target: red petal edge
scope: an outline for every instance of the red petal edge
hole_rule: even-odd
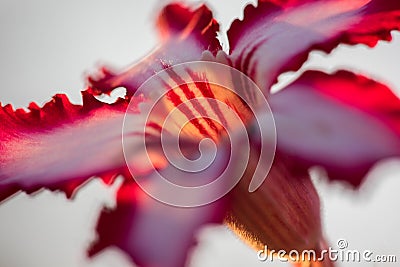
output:
[[[42,188],[64,191],[70,197],[78,186],[93,176],[101,176],[105,182],[110,183],[116,175],[126,172],[121,143],[121,128],[128,101],[124,99],[120,99],[115,103],[111,105],[100,102],[87,92],[83,91],[83,106],[71,104],[66,96],[61,94],[55,96],[40,109],[34,102],[30,104],[29,111],[18,109],[14,111],[11,105],[0,106],[0,201],[20,190],[30,193]]]
[[[341,43],[350,44],[363,44],[373,47],[380,40],[391,40],[391,30],[400,30],[400,1],[372,0],[330,0],[326,1],[296,0],[270,0],[266,1],[259,1],[258,6],[249,5],[245,8],[243,21],[239,20],[234,21],[228,32],[232,60],[235,67],[241,70],[255,80],[262,89],[266,91],[276,82],[279,75],[284,72],[297,70],[307,59],[309,52],[315,49],[329,52]]]
[[[315,71],[305,73],[296,81],[281,91],[271,96],[270,101],[276,123],[278,138],[278,150],[295,158],[295,162],[306,168],[315,165],[324,166],[331,180],[344,180],[355,186],[360,185],[369,169],[378,161],[387,158],[400,156],[400,99],[386,86],[362,76],[343,71],[330,75]]]
[[[187,256],[190,249],[196,244],[195,236],[202,225],[212,223],[221,223],[224,217],[226,208],[226,203],[225,198],[204,206],[192,208],[183,208],[166,205],[150,197],[141,190],[133,181],[127,182],[119,189],[117,196],[117,207],[113,210],[106,209],[102,212],[97,225],[98,240],[92,246],[87,253],[92,256],[110,246],[115,246],[125,252],[139,267],[183,267],[187,261]]]
[[[163,8],[158,17],[157,22],[157,26],[161,36],[162,44],[149,55],[137,63],[125,70],[115,72],[103,67],[98,75],[88,77],[91,93],[97,95],[104,93],[108,94],[114,89],[118,87],[126,87],[128,96],[133,95],[140,85],[151,76],[164,68],[165,64],[169,65],[173,65],[189,61],[200,60],[203,51],[208,50],[214,53],[221,49],[217,36],[219,25],[213,17],[212,13],[204,4],[194,10],[180,4],[170,4]]]

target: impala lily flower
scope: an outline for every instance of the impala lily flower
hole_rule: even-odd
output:
[[[270,94],[270,89],[282,72],[299,69],[311,51],[317,49],[329,52],[341,43],[374,46],[378,40],[391,40],[391,30],[400,30],[400,2],[379,0],[325,1],[297,0],[289,1],[267,0],[245,7],[243,20],[235,20],[228,32],[230,52],[224,53],[216,36],[219,28],[210,11],[205,5],[193,10],[181,4],[170,4],[161,11],[156,23],[161,37],[159,48],[125,71],[115,73],[103,68],[100,74],[88,79],[89,87],[82,93],[83,105],[73,105],[65,95],[57,95],[41,108],[32,102],[27,111],[6,105],[0,108],[0,200],[5,199],[20,190],[31,193],[43,188],[63,191],[71,197],[81,184],[95,176],[111,184],[117,175],[123,175],[124,181],[117,194],[116,209],[102,211],[97,226],[98,238],[88,251],[91,256],[110,246],[120,247],[139,266],[157,266],[170,267],[185,266],[188,251],[195,243],[195,232],[205,224],[223,222],[257,250],[267,246],[275,250],[321,250],[326,246],[320,219],[319,198],[307,172],[311,166],[323,166],[330,180],[339,180],[358,187],[371,167],[381,159],[400,156],[400,101],[387,86],[363,76],[344,71],[328,74],[317,71],[308,72],[279,92]],[[172,174],[174,181],[192,186],[201,178],[206,182],[223,172],[228,165],[241,165],[242,157],[228,151],[241,145],[239,138],[229,143],[226,139],[226,130],[235,137],[237,128],[234,121],[223,109],[223,104],[232,110],[245,126],[249,139],[249,157],[243,173],[231,167],[224,177],[237,176],[242,179],[231,192],[204,205],[173,206],[163,203],[150,196],[148,191],[170,195],[174,193],[161,189],[157,173]],[[172,147],[172,134],[181,135],[182,154],[195,158],[199,151],[192,146],[204,138],[212,139],[219,148],[211,167],[194,174],[189,171],[175,172],[160,146]],[[181,74],[173,67],[192,61],[204,61],[245,73],[251,80],[231,81],[250,103],[210,81],[221,76],[228,81],[236,76],[197,70],[189,63]],[[268,100],[273,116],[277,134],[276,153],[272,166],[263,160],[264,144],[272,143],[271,132],[265,133],[258,123],[270,122],[271,111],[258,106],[252,111],[251,103],[258,103],[260,94]],[[95,96],[109,93],[120,86],[126,88],[126,97],[111,104],[100,102]],[[145,112],[153,92],[147,88],[166,92],[157,104],[161,108],[149,113]],[[258,166],[270,170],[266,180],[252,186]],[[168,80],[158,79],[155,87],[147,80],[153,76],[162,77],[167,74]],[[333,266],[329,260],[309,263],[314,266]],[[194,204],[202,201],[202,195],[194,194],[188,197]],[[162,145],[159,133],[164,130],[170,134]],[[143,140],[147,152],[145,156],[137,140]],[[163,124],[171,112],[173,123]],[[183,116],[179,131],[174,128]],[[211,117],[197,117],[205,112]]]

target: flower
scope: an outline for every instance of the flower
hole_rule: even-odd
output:
[[[308,167],[316,165],[324,166],[330,179],[347,181],[355,186],[359,185],[369,168],[378,160],[398,155],[398,100],[387,87],[362,76],[343,71],[330,75],[317,72],[309,72],[280,92],[269,95],[268,90],[281,72],[299,68],[311,50],[316,48],[329,51],[340,43],[362,43],[372,46],[380,39],[389,39],[391,29],[399,29],[399,4],[376,1],[279,1],[260,2],[257,8],[250,6],[246,8],[244,21],[235,21],[229,32],[231,50],[228,56],[223,53],[216,38],[217,24],[205,5],[193,11],[181,5],[168,5],[160,14],[158,24],[161,34],[161,46],[148,57],[125,72],[120,73],[104,72],[101,78],[90,78],[90,88],[83,92],[83,106],[72,105],[64,95],[58,95],[42,108],[32,103],[29,112],[14,110],[9,106],[2,107],[0,116],[3,123],[1,127],[0,187],[3,199],[19,190],[31,192],[43,187],[67,192],[70,196],[77,187],[92,176],[100,176],[108,183],[118,174],[123,174],[127,179],[117,194],[118,206],[114,211],[106,211],[101,215],[98,226],[99,239],[89,252],[94,253],[110,245],[116,245],[142,266],[183,266],[187,250],[191,247],[195,230],[205,223],[226,221],[255,246],[267,243],[273,248],[319,249],[323,241],[319,218],[318,197],[307,175]],[[220,201],[198,208],[182,209],[161,204],[143,193],[127,171],[120,140],[122,123],[129,101],[142,101],[133,95],[146,79],[167,66],[200,59],[212,60],[227,64],[243,72],[253,79],[268,97],[276,122],[278,137],[278,153],[269,177],[259,190],[251,194],[247,192],[247,175],[230,195]],[[109,105],[97,101],[92,95],[107,93],[120,86],[127,88],[127,97]],[[265,208],[251,209],[254,203],[262,203]],[[250,165],[246,172],[252,173]],[[257,150],[257,141],[252,144]]]

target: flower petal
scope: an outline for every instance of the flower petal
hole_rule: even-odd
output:
[[[245,170],[246,164],[241,162],[242,155],[247,155],[239,146],[238,137],[232,135],[232,139],[226,140],[225,133],[232,125],[231,114],[221,108],[229,106],[235,113],[239,104],[244,111],[243,105],[234,94],[218,84],[214,84],[206,71],[211,70],[202,65],[195,68],[195,63],[185,67],[181,65],[159,73],[152,84],[150,80],[143,85],[138,93],[153,93],[156,103],[150,110],[149,118],[157,123],[159,131],[167,130],[167,134],[179,142],[171,143],[172,147],[166,147],[164,151],[168,161],[165,167],[149,173],[142,174],[129,166],[135,182],[125,183],[118,193],[117,206],[115,210],[102,212],[97,229],[99,238],[89,251],[90,256],[110,246],[115,246],[126,252],[133,261],[143,267],[183,267],[186,261],[186,255],[194,243],[194,237],[199,227],[207,223],[222,222],[226,208],[226,197],[224,197],[241,177],[240,169]],[[167,90],[159,100],[153,88],[163,88]],[[185,143],[181,148],[181,140],[192,142],[194,146]],[[226,126],[223,122],[218,124],[218,119],[229,121]],[[205,137],[209,141],[213,140],[214,145],[208,146]],[[167,145],[161,137],[160,144]],[[221,100],[220,104],[210,100]],[[141,108],[147,109],[144,102]],[[206,120],[213,117],[217,120]],[[130,158],[130,153],[124,153]],[[225,101],[230,104],[222,105]],[[227,128],[224,132],[222,125]],[[182,151],[182,147],[188,151]],[[131,150],[133,154],[138,152]]]
[[[320,215],[320,203],[318,194],[313,185],[307,173],[300,169],[296,169],[290,159],[279,155],[276,155],[273,165],[266,179],[261,187],[256,191],[252,193],[248,193],[248,186],[258,158],[254,148],[253,147],[250,163],[243,178],[238,185],[232,192],[232,198],[233,202],[231,215],[228,219],[228,224],[256,249],[263,249],[266,244],[271,249],[279,250],[283,249],[287,251],[294,249],[301,251],[305,249],[312,249],[316,247],[321,240],[322,235]]]
[[[20,190],[31,192],[35,191],[43,187],[55,190],[59,189],[70,195],[76,187],[94,175],[99,175],[109,181],[124,169],[125,161],[122,152],[121,138],[122,134],[122,124],[128,102],[122,99],[111,105],[100,102],[88,93],[83,91],[83,106],[71,104],[65,95],[57,95],[40,109],[35,103],[30,103],[29,112],[18,108],[15,112],[9,104],[0,108],[0,118],[1,122],[0,131],[0,200]]]
[[[126,87],[128,96],[134,95],[133,94],[143,82],[157,72],[162,70],[166,64],[171,65],[190,61],[199,60],[204,50],[209,50],[214,52],[220,49],[220,44],[216,37],[220,25],[215,21],[211,12],[205,5],[193,10],[181,4],[168,4],[161,12],[158,17],[157,24],[161,37],[162,44],[150,54],[136,64],[123,71],[114,72],[105,68],[101,69],[100,74],[95,77],[89,77],[88,80],[93,94],[109,93],[114,89],[118,87]]]
[[[276,155],[273,165],[264,183],[253,193],[248,193],[248,187],[258,159],[256,148],[253,147],[250,163],[243,178],[238,185],[232,192],[232,206],[230,214],[226,221],[229,227],[251,246],[258,251],[267,248],[269,253],[276,253],[283,249],[288,256],[290,251],[295,250],[300,254],[305,250],[314,250],[317,255],[321,252],[324,240],[322,230],[320,214],[320,202],[318,194],[306,170],[296,168],[291,159],[283,155]],[[328,259],[326,259],[315,266],[334,266]]]
[[[309,71],[285,89],[271,96],[270,102],[275,118],[278,136],[278,149],[296,158],[303,166],[320,165],[326,169],[330,178],[334,180],[345,180],[356,187],[362,182],[363,178],[373,164],[382,159],[400,155],[400,99],[384,85],[362,76],[343,71],[330,75],[314,71]]]
[[[100,102],[87,91],[83,92],[83,106],[72,105],[64,95],[56,96],[41,109],[35,104],[31,104],[29,113],[21,109],[14,111],[10,105],[2,107],[0,115],[3,123],[0,129],[1,152],[0,161],[0,200],[20,190],[31,192],[44,188],[64,190],[70,196],[75,188],[92,176],[101,176],[110,180],[115,175],[126,172],[128,167],[139,174],[144,174],[152,170],[167,167],[168,161],[163,149],[171,156],[178,156],[180,148],[183,153],[189,154],[193,151],[198,151],[198,143],[205,137],[217,141],[225,135],[224,127],[230,128],[235,127],[237,123],[234,119],[246,119],[246,110],[239,98],[227,90],[209,83],[203,64],[197,65],[192,68],[181,65],[175,69],[169,68],[155,76],[145,84],[128,105],[128,99],[122,99],[111,105]],[[220,124],[209,118],[221,120]],[[176,148],[181,141],[184,146]],[[174,137],[179,137],[179,142],[175,142]],[[237,110],[241,110],[241,116],[237,115]],[[121,147],[124,139],[124,151]]]
[[[139,267],[183,267],[187,261],[187,255],[189,251],[196,243],[195,236],[202,225],[212,223],[221,223],[225,214],[226,204],[226,199],[221,199],[206,206],[185,208],[172,206],[162,203],[150,197],[139,188],[137,184],[131,182],[123,185],[118,192],[117,199],[117,207],[113,210],[104,210],[101,215],[97,225],[98,239],[92,246],[89,251],[90,257],[110,246],[115,246],[124,251]],[[149,180],[148,183],[156,183],[156,180]]]
[[[305,62],[311,50],[317,49],[329,52],[340,43],[353,44],[365,44],[372,47],[380,40],[391,40],[390,30],[400,30],[400,1],[372,0],[330,0],[326,1],[296,0],[289,1],[273,0],[259,1],[258,8],[250,5],[245,8],[243,21],[237,20],[233,23],[228,33],[232,58],[234,66],[248,75],[264,90],[268,91],[279,75],[285,71],[296,70]]]

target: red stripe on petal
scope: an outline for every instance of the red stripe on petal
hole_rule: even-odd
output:
[[[181,98],[174,90],[175,89],[170,88],[166,94],[168,98],[173,104],[176,107],[185,115],[188,120],[193,126],[197,128],[200,134],[207,137],[211,136],[209,132],[207,130],[201,123],[199,118],[195,118],[195,117],[191,109],[185,104],[183,104],[183,102]],[[163,85],[169,87],[169,85],[165,84]]]
[[[162,132],[163,129],[161,125],[158,124],[153,122],[148,122],[146,126],[156,130],[156,131],[161,132]]]
[[[211,129],[217,134],[219,132],[217,127],[213,121],[213,120],[207,118],[207,112],[200,102],[196,97],[195,93],[191,90],[186,82],[172,69],[166,69],[166,70],[170,76],[179,87],[184,94],[187,100],[192,100],[191,103],[193,107],[203,118]]]
[[[210,84],[206,81],[200,81],[201,79],[199,79],[198,75],[189,69],[187,68],[186,70],[191,77],[195,84],[197,88],[205,98],[217,99],[211,89]],[[218,118],[220,123],[226,128],[228,124],[225,117],[222,112],[219,105],[213,105],[210,100],[209,102],[210,106],[213,111],[214,111]]]

